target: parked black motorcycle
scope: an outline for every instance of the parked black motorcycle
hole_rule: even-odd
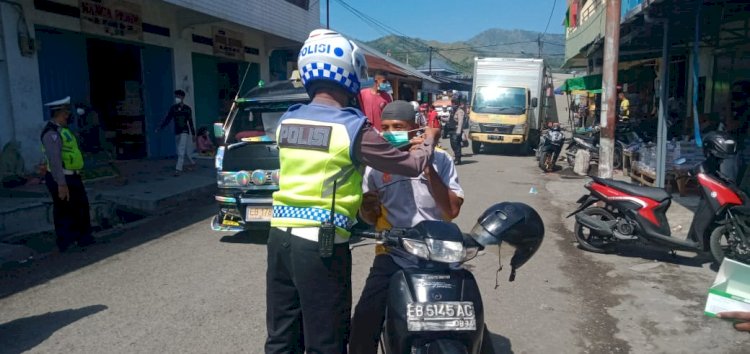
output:
[[[482,299],[476,281],[471,272],[463,268],[457,269],[450,265],[465,262],[473,258],[486,246],[493,244],[513,246],[516,250],[511,260],[510,282],[514,280],[517,269],[530,259],[542,243],[544,232],[542,219],[534,209],[525,204],[505,202],[493,206],[485,211],[469,234],[463,234],[455,224],[441,221],[424,221],[412,228],[378,232],[362,230],[354,230],[351,235],[379,240],[388,246],[401,249],[417,257],[419,261],[418,268],[401,270],[392,276],[388,291],[386,314],[380,349],[385,353],[491,353],[491,344],[486,336]]]
[[[589,151],[590,161],[599,161],[599,149],[600,131],[598,126],[591,134],[575,134],[573,138],[566,149],[566,160],[572,168],[575,164],[575,158],[576,152],[580,149],[584,149]],[[618,169],[622,168],[623,160],[623,151],[631,144],[639,140],[638,134],[633,131],[629,123],[618,123],[615,133],[615,139],[613,159],[613,168]]]
[[[550,172],[553,171],[563,146],[564,142],[564,135],[559,125],[556,125],[549,129],[548,129],[542,137],[537,151],[538,164],[541,169],[546,172]]]
[[[707,159],[695,174],[701,187],[701,198],[686,240],[679,239],[672,236],[666,213],[671,203],[671,195],[661,188],[644,187],[624,182],[594,177],[585,187],[591,192],[578,200],[580,206],[567,217],[575,215],[575,236],[582,249],[602,253],[610,251],[615,244],[623,242],[643,241],[671,249],[697,252],[710,251],[717,263],[721,263],[725,256],[743,262],[750,263],[750,203],[747,196],[728,178],[717,170],[722,161],[736,154],[736,144],[727,134],[714,133],[705,136],[704,149]]]

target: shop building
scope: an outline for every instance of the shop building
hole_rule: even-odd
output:
[[[160,158],[173,155],[175,147],[171,129],[155,132],[174,100],[173,91],[180,88],[187,93],[186,103],[193,107],[196,127],[208,126],[223,117],[236,93],[253,87],[261,80],[268,81],[289,77],[299,48],[311,30],[319,26],[319,6],[313,6],[306,0],[79,0],[19,0],[0,4],[0,146],[14,140],[19,142],[27,170],[31,170],[42,158],[39,142],[40,131],[49,114],[42,103],[69,96],[74,104],[91,106],[98,116],[96,120],[75,120],[82,130],[90,130],[92,125],[99,131],[103,147],[114,159]]]

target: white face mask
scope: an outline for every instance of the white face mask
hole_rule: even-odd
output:
[[[182,98],[176,97],[175,98],[175,103],[178,104],[182,103],[183,102]]]
[[[77,115],[81,116],[84,115],[85,111],[83,108],[77,108],[76,111]]]

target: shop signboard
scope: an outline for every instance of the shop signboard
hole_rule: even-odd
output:
[[[83,32],[100,35],[110,36],[125,39],[141,41],[143,39],[142,20],[142,12],[140,4],[133,3],[122,0],[79,0],[81,28]]]
[[[244,47],[242,39],[242,33],[237,32],[217,27],[213,27],[213,46],[215,55],[233,59],[242,59],[244,55]]]
[[[646,0],[621,0],[621,22],[625,21],[633,15],[641,11],[645,5],[646,7],[650,1]]]

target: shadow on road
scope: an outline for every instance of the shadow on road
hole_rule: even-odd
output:
[[[0,346],[2,353],[20,353],[25,352],[34,348],[43,342],[58,330],[67,326],[79,320],[105,310],[109,308],[104,305],[93,305],[77,309],[71,309],[43,314],[14,320],[0,325]]]
[[[264,245],[267,243],[268,235],[268,229],[260,229],[256,230],[250,230],[239,232],[233,235],[223,236],[219,241],[225,243],[230,243],[253,244]]]
[[[698,268],[702,268],[704,264],[713,262],[711,256],[706,254],[691,254],[693,257],[686,257],[678,254],[673,256],[667,249],[641,244],[621,244],[617,246],[614,255],[631,258],[640,258],[646,260],[656,261]]]
[[[489,339],[492,347],[490,353],[495,354],[513,354],[512,346],[510,340],[506,337],[492,332],[488,330],[485,332],[485,336],[484,341]],[[489,334],[489,338],[485,337]]]
[[[460,164],[458,165],[468,165],[477,163],[477,161],[473,160],[467,160],[463,158]]]
[[[52,253],[22,264],[17,264],[11,268],[0,269],[0,299],[25,290],[53,279],[108,258],[187,227],[205,220],[205,234],[211,233],[208,218],[216,213],[216,207],[212,200],[207,198],[186,203],[189,207],[165,215],[152,217],[141,221],[135,226],[115,232],[110,232],[105,236],[97,238],[97,244],[84,248],[75,248],[65,253]]]

